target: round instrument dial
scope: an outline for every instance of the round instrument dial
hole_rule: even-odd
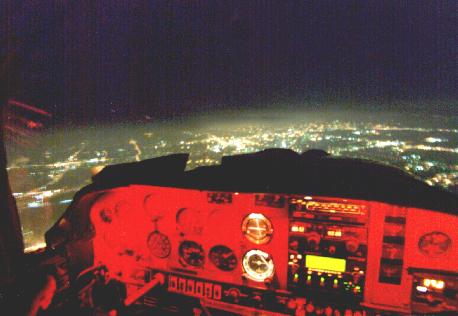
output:
[[[164,258],[168,257],[171,251],[171,244],[169,238],[165,235],[157,231],[155,231],[150,234],[148,238],[147,243],[148,248],[153,255],[159,258]]]
[[[446,234],[442,232],[438,231],[434,231],[424,235],[419,239],[418,246],[421,252],[426,255],[433,257],[439,256],[443,254],[448,251],[452,243],[450,237]]]
[[[253,280],[258,282],[262,282],[269,278],[273,277],[274,271],[274,264],[272,258],[266,253],[260,250],[251,250],[246,253],[242,261],[242,265],[247,277]]]
[[[193,241],[185,241],[180,244],[179,251],[180,260],[182,264],[197,267],[202,267],[205,262],[205,254],[203,249],[201,245]]]
[[[258,213],[251,213],[243,220],[242,225],[242,231],[246,238],[252,242],[256,244],[264,244],[270,241],[273,232],[273,228],[271,223],[269,219],[262,214]]]
[[[355,238],[351,238],[347,240],[345,244],[346,248],[347,251],[351,253],[355,253],[358,249],[359,247],[359,243],[357,239]]]
[[[221,270],[226,271],[230,271],[234,270],[237,265],[237,259],[234,253],[231,249],[227,247],[222,245],[212,247],[209,253],[209,260],[217,267]]]

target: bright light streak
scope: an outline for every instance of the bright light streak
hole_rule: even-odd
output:
[[[25,253],[37,251],[37,250],[42,249],[46,247],[46,243],[42,242],[38,242],[40,243],[37,243],[31,246],[25,248],[24,251]]]
[[[34,106],[29,105],[22,102],[17,101],[12,99],[11,98],[8,102],[8,103],[34,112],[45,116],[51,117],[52,115],[49,113],[45,111]]]

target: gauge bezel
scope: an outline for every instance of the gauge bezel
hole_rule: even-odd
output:
[[[250,279],[257,282],[264,282],[268,279],[272,278],[275,272],[275,266],[273,260],[269,254],[261,250],[257,249],[254,249],[247,252],[244,256],[242,260],[242,266],[245,276]],[[269,268],[265,272],[261,273],[255,272],[249,265],[249,260],[254,254],[260,256],[266,260],[265,262]]]
[[[211,263],[220,270],[226,272],[232,271],[237,267],[238,263],[237,257],[234,251],[230,248],[224,245],[215,245],[209,250],[208,254],[208,258]],[[235,260],[235,263],[233,267],[229,269],[230,268],[223,268],[216,263],[214,259],[213,255],[218,249],[222,249],[226,250],[231,253],[231,257],[232,255]]]
[[[186,264],[188,266],[199,268],[203,267],[205,264],[206,258],[206,254],[204,249],[202,245],[194,241],[190,240],[185,240],[180,243],[180,244],[178,248],[179,260]],[[184,247],[192,247],[198,250],[200,254],[202,259],[200,264],[195,264],[190,262],[190,260],[185,257]]]
[[[252,212],[245,217],[242,222],[242,232],[249,241],[258,245],[267,244],[271,239],[274,231],[272,223],[266,216],[261,213]],[[249,224],[251,220],[255,220],[262,221],[266,225],[266,229],[265,236],[261,237],[253,235],[249,231]]]
[[[423,234],[418,240],[418,247],[421,253],[427,256],[432,257],[438,257],[448,252],[452,245],[452,241],[449,235],[441,231],[433,231],[428,233]],[[436,245],[437,251],[432,250],[427,248],[428,244],[427,241],[432,238],[434,239],[434,236],[440,236],[443,240],[439,241]]]
[[[152,231],[149,235],[147,239],[147,247],[151,254],[158,258],[162,259],[166,258],[170,255],[171,251],[171,244],[170,240],[167,235],[161,233],[157,231]],[[160,243],[161,246],[167,245],[165,249],[165,251],[162,247],[163,252],[159,252],[157,249],[157,245]],[[160,242],[156,242],[153,246],[151,243],[154,236],[155,237],[160,238]]]

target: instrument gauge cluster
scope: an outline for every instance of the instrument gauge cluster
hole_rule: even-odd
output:
[[[310,173],[299,172],[305,184],[288,193],[293,186],[286,184],[284,193],[260,193],[261,186],[242,183],[240,192],[231,191],[234,187],[231,181],[227,192],[219,173],[215,173],[215,181],[204,181],[198,188],[190,185],[199,178],[199,171],[211,172],[212,168],[192,170],[189,179],[178,176],[177,186],[167,186],[167,177],[150,172],[152,179],[150,184],[131,184],[113,188],[99,187],[99,181],[88,188],[96,192],[82,191],[56,225],[45,235],[50,254],[58,256],[56,271],[67,270],[68,280],[58,280],[58,286],[67,289],[67,283],[86,290],[78,295],[82,307],[93,306],[97,308],[97,291],[115,302],[119,293],[124,294],[121,303],[126,307],[132,304],[134,311],[155,310],[153,314],[167,314],[186,315],[201,312],[207,308],[216,314],[265,315],[294,315],[311,314],[336,315],[364,313],[429,314],[450,310],[456,314],[458,283],[456,241],[458,224],[452,208],[445,214],[422,208],[410,197],[412,191],[406,190],[409,199],[399,205],[386,202],[369,193],[369,200],[352,197],[343,197],[348,188],[342,185],[342,197],[335,189],[336,183],[330,182],[330,196],[324,195],[325,178],[315,177],[319,186],[315,187],[309,176],[317,174],[313,168]],[[425,205],[441,205],[440,193],[435,201],[433,194]],[[289,180],[290,173],[275,172],[279,180]],[[267,170],[261,169],[259,180],[269,180]],[[56,297],[67,300],[66,293],[58,288]],[[46,252],[45,264],[55,264]],[[79,277],[87,274],[93,278],[87,282]],[[224,160],[231,172],[233,160]],[[362,190],[367,187],[359,182],[355,189]],[[160,162],[157,171],[169,166]],[[183,160],[176,168],[186,168]],[[269,191],[283,188],[271,185]],[[327,159],[333,169],[335,160]],[[122,291],[112,291],[114,285]],[[305,188],[311,191],[299,194]],[[247,160],[248,167],[253,161]]]

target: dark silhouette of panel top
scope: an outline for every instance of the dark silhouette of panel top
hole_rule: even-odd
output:
[[[93,177],[93,183],[80,191],[75,198],[90,191],[134,184],[140,184],[206,190],[237,192],[252,192],[296,194],[348,198],[384,202],[404,206],[415,207],[454,214],[458,214],[458,195],[438,187],[432,187],[399,169],[369,160],[335,157],[321,150],[309,150],[300,154],[287,149],[268,149],[253,153],[223,157],[220,165],[199,167],[185,172],[188,154],[177,154],[130,163],[107,166],[99,173]]]

